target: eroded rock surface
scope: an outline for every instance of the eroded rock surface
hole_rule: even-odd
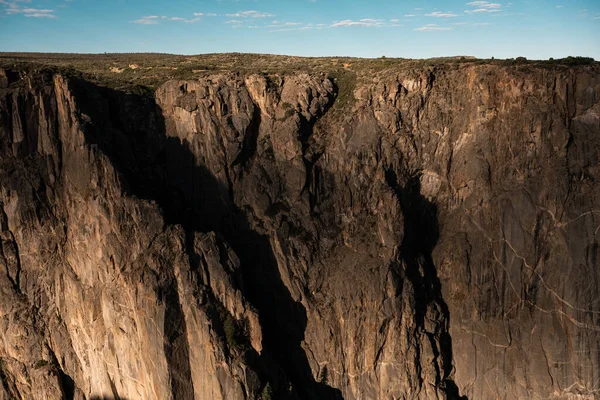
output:
[[[600,295],[599,244],[600,71],[597,66],[553,70],[467,65],[395,72],[362,78],[351,87],[324,75],[243,75],[223,72],[193,81],[169,81],[160,87],[153,98],[112,90],[56,73],[4,71],[0,79],[0,398],[261,399],[272,389],[276,398],[304,399],[517,398],[594,399],[600,392]]]

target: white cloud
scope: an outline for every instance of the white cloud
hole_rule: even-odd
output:
[[[268,27],[278,27],[291,26],[295,26],[302,25],[302,23],[296,22],[292,22],[280,21],[274,20],[276,21],[272,21],[272,24],[267,26]]]
[[[153,25],[158,24],[158,21],[159,17],[157,16],[145,16],[138,19],[130,22],[132,23],[146,25]]]
[[[558,9],[563,8],[565,7],[563,5],[559,5],[555,7]]]
[[[194,23],[199,21],[201,19],[199,18],[189,19],[178,17],[170,17],[172,18],[168,18],[172,21],[182,22],[189,23]]]
[[[232,14],[226,14],[227,17],[240,18],[262,18],[273,17],[276,15],[265,12],[261,12],[254,10],[248,10],[250,11],[245,11],[239,12]]]
[[[294,31],[308,30],[317,29],[322,29],[322,27],[318,26],[312,26],[307,25],[307,26],[291,28],[274,29],[269,31],[269,33],[277,32]]]
[[[497,9],[502,7],[502,5],[498,3],[491,3],[487,1],[472,1],[474,2],[467,3],[467,5],[478,8]]]
[[[483,9],[465,10],[465,13],[491,13],[498,12],[501,10],[495,9],[489,9],[481,8]]]
[[[165,21],[169,21],[189,23],[195,23],[201,20],[198,17],[191,19],[180,17],[158,16],[151,15],[153,16],[144,16],[138,19],[130,22],[132,23],[144,25],[154,25],[158,24],[161,20]]]
[[[452,30],[452,28],[448,27],[441,27],[435,24],[429,24],[422,27],[414,29],[416,31],[443,31]]]
[[[470,10],[465,10],[465,13],[490,13],[499,12],[503,5],[499,3],[493,3],[486,1],[473,1],[466,4],[474,8]]]
[[[335,21],[330,27],[346,27],[352,26],[375,27],[379,27],[384,25],[384,22],[381,20],[372,19],[366,18],[367,19],[353,20],[348,19],[340,21]]]
[[[5,11],[7,15],[21,14],[26,17],[45,18],[57,18],[54,14],[56,12],[52,9],[40,9],[28,7],[23,8],[17,4],[18,2],[25,3],[30,3],[30,0],[14,0],[12,1],[0,0],[0,4],[6,5]]]
[[[196,12],[192,14],[197,17],[214,17],[218,15],[214,13],[200,13]]]
[[[10,1],[6,0],[0,0],[0,4],[2,4],[14,7],[15,8],[19,7],[15,3],[22,2],[30,3],[32,1],[30,0],[14,0]]]
[[[449,18],[453,17],[457,17],[458,15],[451,12],[445,12],[447,13],[441,12],[436,11],[428,14],[425,14],[425,16],[432,17]]]
[[[52,14],[41,12],[36,12],[34,13],[25,14],[25,17],[46,18],[54,18],[56,17]]]

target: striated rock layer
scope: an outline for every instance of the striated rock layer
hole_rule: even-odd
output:
[[[523,398],[594,399],[600,395],[600,69],[596,66],[556,70],[466,65],[401,71],[357,80],[351,70],[336,79],[319,74],[266,75],[215,74],[198,80],[165,82],[152,98],[100,87],[79,78],[48,72],[0,72],[0,399],[270,399],[504,399]]]

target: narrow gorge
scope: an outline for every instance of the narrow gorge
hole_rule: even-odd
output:
[[[151,93],[105,87],[82,75],[55,69],[0,68],[0,399],[346,399],[597,399],[600,393],[600,69],[597,63],[573,67],[503,66],[465,63],[402,67],[366,75],[347,66],[328,73],[259,73],[228,71],[206,73],[196,79],[168,80]]]

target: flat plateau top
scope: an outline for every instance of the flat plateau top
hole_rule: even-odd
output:
[[[571,57],[554,60],[528,60],[522,58],[502,60],[490,59],[479,59],[467,56],[433,58],[429,59],[380,58],[372,59],[344,57],[304,57],[258,54],[230,53],[194,55],[190,56],[169,54],[145,53],[68,54],[54,53],[0,53],[0,68],[5,68],[30,71],[49,69],[79,74],[99,84],[120,89],[143,88],[153,90],[166,81],[172,79],[194,79],[217,73],[259,73],[269,75],[279,75],[295,73],[326,74],[327,75],[352,74],[359,78],[367,78],[383,74],[411,70],[420,70],[432,68],[460,68],[465,66],[484,65],[507,67],[514,67],[522,70],[531,68],[562,69],[585,65],[599,66],[600,63],[585,57]]]

